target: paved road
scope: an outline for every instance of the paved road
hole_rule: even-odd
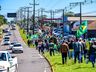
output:
[[[17,56],[19,65],[19,67],[18,71],[21,72],[51,72],[50,67],[45,59],[39,54],[37,50],[29,48],[28,47],[23,41],[19,33],[18,28],[16,30],[12,31],[13,35],[11,37],[10,41],[16,40],[21,43],[22,43],[22,44],[24,48],[24,53],[20,54],[11,54]],[[1,48],[2,50],[7,49],[8,49],[8,46],[1,46]]]

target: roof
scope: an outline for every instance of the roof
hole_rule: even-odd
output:
[[[0,51],[0,53],[8,53],[8,51]]]
[[[88,30],[96,30],[96,20],[94,21],[88,21]],[[75,31],[79,29],[79,25],[76,24],[76,21],[73,25],[72,31]]]
[[[88,20],[89,21],[90,20],[95,21],[96,19],[96,17],[94,16],[85,16],[87,17],[82,17],[82,20]],[[68,20],[71,21],[80,21],[80,17],[68,17]]]
[[[88,25],[88,30],[96,30],[96,19],[95,21],[89,22]]]

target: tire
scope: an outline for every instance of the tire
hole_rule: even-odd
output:
[[[11,52],[14,53],[14,51]]]
[[[22,53],[23,53],[23,51],[19,51]]]
[[[7,72],[9,72],[9,66],[7,69]]]

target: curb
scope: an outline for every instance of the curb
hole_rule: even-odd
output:
[[[42,54],[41,54],[45,59],[48,63],[51,69],[51,72],[53,72],[52,66],[51,65],[48,59]],[[21,37],[24,43],[28,46],[25,42],[22,37]],[[19,31],[19,33],[20,33],[20,32]],[[21,36],[21,35],[20,34],[20,36]]]
[[[48,63],[51,69],[51,72],[53,72],[52,66],[51,65],[48,59],[43,55],[42,55],[46,60]]]

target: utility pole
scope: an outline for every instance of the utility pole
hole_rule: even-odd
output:
[[[20,16],[21,24],[22,26],[22,22],[23,18],[22,20],[23,13],[22,15],[23,9],[23,7],[21,7],[20,12]]]
[[[0,6],[0,11],[1,9],[1,4]]]
[[[86,0],[85,2],[80,2],[70,3],[73,5],[79,5],[80,7],[80,15],[79,13],[80,17],[79,15],[80,19],[80,26],[82,23],[82,5],[86,4]],[[84,37],[85,39],[85,34]]]
[[[29,33],[29,11],[30,13],[29,9],[33,7],[21,7],[20,12],[20,13],[21,25],[23,22],[21,21],[25,20],[24,21],[25,24],[26,15],[26,11],[27,13],[27,36]],[[24,15],[23,13],[24,11]],[[23,18],[23,17],[24,17],[25,18]]]
[[[29,8],[27,8],[27,36],[29,33]]]
[[[53,13],[53,12],[54,11],[50,10],[51,22],[51,26],[52,24],[53,15],[52,17]]]
[[[30,10],[29,9],[33,7],[24,7],[24,20],[26,19],[25,17],[26,15],[25,15],[27,11],[27,34],[28,36],[29,32],[29,14]],[[26,22],[24,22],[24,23],[25,23]]]
[[[53,17],[54,19],[55,12],[53,10]]]
[[[38,25],[40,25],[39,21],[40,19],[40,10],[38,8]]]
[[[80,7],[80,26],[82,23],[82,4],[83,6],[85,2],[74,2],[76,3],[71,3],[69,4],[74,6],[75,5],[79,5]]]
[[[24,8],[24,24],[26,24],[26,8]]]
[[[54,11],[50,10],[51,20],[51,36],[52,34],[53,28],[52,23],[52,19],[53,19],[52,15],[53,13],[52,12]]]
[[[65,10],[63,8],[63,17],[62,15],[63,19],[62,17],[63,21],[63,27],[62,31],[63,29],[62,33],[63,31],[63,37],[64,35],[64,29],[65,23],[64,25],[65,21],[64,19],[65,15]]]
[[[63,26],[64,24],[64,16],[65,18],[64,13],[64,9],[62,10],[63,12],[63,17],[62,15],[63,19],[62,17],[63,21]]]
[[[45,9],[41,8],[41,29],[43,25],[43,21],[44,19],[43,18],[43,14],[44,10]]]
[[[1,10],[1,4],[0,6],[0,12]]]
[[[36,4],[36,2],[37,1],[33,0],[33,4],[30,3],[28,4],[33,5],[33,34],[34,36],[34,32],[35,22],[35,6],[40,4]]]
[[[90,0],[85,0],[84,2],[80,2],[70,3],[70,6],[78,6],[79,4],[80,8],[80,25],[82,22],[82,5],[93,3],[96,1]]]
[[[82,2],[78,3],[80,4],[80,26],[82,23]]]

